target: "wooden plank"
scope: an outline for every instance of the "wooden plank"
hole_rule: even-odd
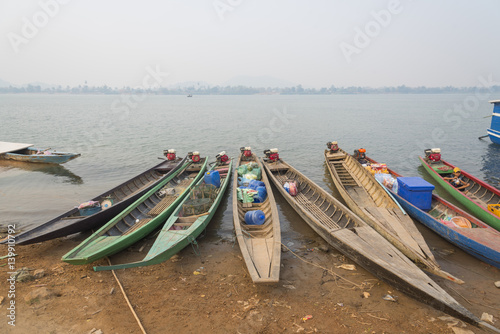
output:
[[[260,277],[269,277],[271,260],[270,252],[268,248],[268,243],[267,245],[266,239],[258,238],[251,238],[251,245],[253,256],[253,262],[258,273]]]

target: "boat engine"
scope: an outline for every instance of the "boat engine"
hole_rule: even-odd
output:
[[[200,160],[200,153],[197,151],[193,151],[195,152],[190,152],[189,151],[188,156],[194,163],[198,163]]]
[[[326,144],[328,149],[329,149],[331,153],[335,153],[339,151],[339,149],[337,141],[331,141],[333,142],[329,142]]]
[[[357,150],[354,150],[354,158],[360,162],[361,164],[365,164],[367,163],[366,156],[366,150],[367,149],[361,148]]]
[[[176,150],[174,149],[167,149],[169,150],[164,150],[164,156],[166,156],[168,161],[172,161],[176,160]]]
[[[250,158],[252,155],[251,147],[241,147],[240,150],[246,158]]]
[[[225,151],[223,151],[216,155],[216,159],[218,163],[222,164],[226,163],[229,159]]]
[[[427,149],[424,151],[427,159],[430,163],[436,163],[441,161],[441,152],[440,148],[433,148],[431,149]]]
[[[264,151],[264,153],[267,159],[272,162],[277,162],[279,159],[279,155],[277,147],[272,149],[268,149]]]

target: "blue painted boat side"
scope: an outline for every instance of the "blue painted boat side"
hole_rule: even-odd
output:
[[[500,253],[482,244],[459,233],[453,229],[439,222],[432,216],[416,207],[396,194],[392,193],[401,206],[408,212],[411,217],[417,220],[451,243],[477,258],[500,269]]]
[[[500,144],[500,100],[496,100],[494,101],[490,101],[494,106],[492,116],[491,125],[489,129],[487,131],[488,134],[490,139],[493,143]]]

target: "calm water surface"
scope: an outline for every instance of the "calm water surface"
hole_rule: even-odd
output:
[[[481,101],[474,111],[462,115],[453,111],[454,105],[462,105],[470,95],[345,95],[323,96],[196,96],[189,98],[182,96],[146,96],[140,100],[124,96],[33,95],[0,95],[0,141],[33,143],[38,147],[81,153],[82,157],[60,166],[48,166],[6,162],[0,162],[0,227],[13,222],[23,229],[40,224],[112,187],[158,163],[164,149],[175,148],[180,156],[196,149],[213,160],[218,151],[226,150],[230,156],[236,157],[240,147],[250,145],[259,156],[265,148],[280,148],[280,156],[327,190],[336,191],[323,164],[323,152],[327,141],[337,140],[340,147],[349,152],[361,147],[366,148],[369,156],[388,165],[405,176],[423,176],[430,181],[424,170],[419,167],[418,154],[422,154],[424,148],[440,147],[444,158],[498,187],[500,178],[500,148],[490,143],[488,139],[481,141],[476,138],[485,134],[491,119],[482,118],[491,114],[492,106],[486,101]],[[284,239],[313,234],[282,198],[277,194]],[[210,227],[220,236],[228,236],[233,232],[230,190]]]

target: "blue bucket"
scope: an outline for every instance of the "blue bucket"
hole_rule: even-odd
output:
[[[220,186],[220,176],[219,171],[209,171],[205,173],[204,178],[205,183],[208,184],[214,185],[217,188],[221,187]]]

